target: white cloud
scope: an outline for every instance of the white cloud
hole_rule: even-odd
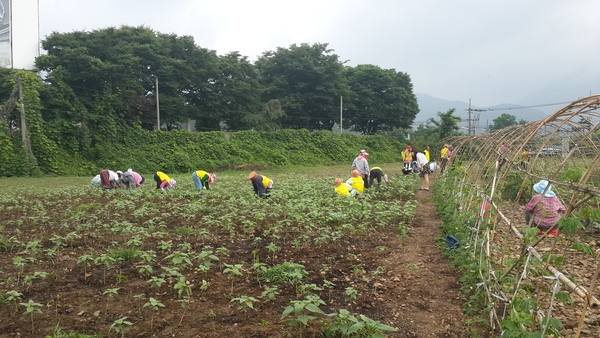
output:
[[[254,60],[265,51],[300,43],[326,42],[344,60],[349,60],[349,65],[369,63],[406,72],[411,76],[415,91],[450,100],[467,100],[471,97],[478,106],[502,103],[516,103],[541,90],[571,92],[574,87],[588,87],[584,92],[600,93],[600,70],[596,60],[600,52],[600,21],[596,19],[600,10],[600,2],[593,0],[506,0],[502,1],[442,0],[407,1],[399,0],[325,0],[315,1],[236,0],[224,1],[190,0],[159,1],[155,0],[107,0],[100,2],[76,0],[42,0],[40,4],[40,21],[42,36],[54,31],[92,30],[109,26],[132,25],[145,25],[161,32],[194,36],[197,45],[223,54],[236,50]]]

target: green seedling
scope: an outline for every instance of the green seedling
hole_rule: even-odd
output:
[[[158,312],[159,309],[165,307],[165,305],[152,297],[150,297],[148,301],[148,302],[145,303],[143,307],[149,307],[153,310],[151,320],[151,331],[153,328],[153,322],[156,312]]]
[[[107,295],[106,308],[106,312],[108,312],[108,308],[109,300],[113,298],[116,294],[117,295],[120,288],[111,288],[102,293],[104,294],[102,295]]]
[[[263,298],[265,302],[272,301],[273,301],[277,298],[275,297],[280,294],[277,290],[279,289],[275,286],[276,287],[267,287],[261,294],[261,298]]]
[[[317,319],[317,317],[313,316],[314,313],[323,314],[323,312],[318,306],[326,304],[316,295],[308,295],[305,300],[297,300],[289,302],[289,305],[285,308],[281,318],[282,322],[286,322],[293,327],[300,326],[299,332],[299,336],[303,338],[303,328],[308,326],[309,321]],[[286,319],[289,315],[291,317]]]
[[[20,303],[20,305],[25,306],[26,310],[23,314],[30,314],[31,319],[31,323],[32,335],[34,332],[34,314],[37,313],[41,313],[41,310],[42,304],[36,303],[30,299],[27,303]]]
[[[231,290],[230,295],[234,294],[233,293],[234,280],[236,276],[242,276],[242,272],[241,271],[243,267],[243,264],[226,264],[226,263],[223,265],[227,268],[223,271],[223,274],[226,274],[229,279],[231,280]]]
[[[132,322],[128,321],[127,320],[128,317],[123,317],[114,321],[110,327],[109,331],[115,330],[113,331],[118,334],[120,333],[122,338],[125,336],[125,332],[130,329],[133,324]]]
[[[258,300],[253,297],[243,295],[241,296],[236,298],[232,298],[230,302],[238,302],[239,304],[238,308],[237,309],[246,313],[248,309],[252,309],[254,310],[253,304],[254,302],[258,302]]]

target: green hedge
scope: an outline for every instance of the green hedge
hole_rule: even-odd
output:
[[[324,165],[332,163],[346,163],[350,164],[360,149],[366,149],[370,154],[369,162],[373,164],[387,162],[401,161],[400,154],[405,145],[382,136],[366,136],[335,133],[327,131],[286,130],[270,133],[251,131],[243,131],[226,134],[222,132],[148,131],[138,127],[122,127],[118,137],[110,143],[97,144],[85,151],[53,148],[54,156],[40,156],[36,153],[37,158],[60,158],[53,163],[58,166],[47,166],[41,167],[44,174],[73,175],[92,175],[104,168],[119,170],[131,168],[141,172],[153,172],[158,170],[170,173],[182,173],[200,169],[211,170],[221,167],[231,167],[247,165],[279,166],[286,165]],[[19,159],[23,154],[15,154],[15,148],[11,143],[9,138],[0,138],[0,158],[6,158],[6,163],[20,163]],[[0,169],[1,176],[23,175],[27,173],[13,172],[14,167]]]

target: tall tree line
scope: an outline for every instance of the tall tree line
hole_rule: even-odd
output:
[[[253,63],[237,52],[217,56],[215,51],[199,47],[192,37],[158,33],[147,27],[122,26],[85,32],[53,33],[41,42],[47,53],[35,60],[45,85],[41,92],[43,118],[58,134],[75,135],[78,142],[94,143],[101,139],[114,137],[120,126],[136,125],[149,130],[156,128],[156,78],[158,82],[161,125],[174,129],[189,119],[195,120],[197,131],[254,129],[267,131],[285,128],[304,128],[310,130],[331,130],[340,117],[340,97],[344,97],[343,112],[343,125],[364,134],[409,127],[419,111],[409,75],[392,69],[383,69],[374,65],[346,66],[337,54],[324,43],[292,45],[265,52]]]

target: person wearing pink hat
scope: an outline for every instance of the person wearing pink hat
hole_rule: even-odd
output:
[[[351,171],[358,170],[360,177],[362,177],[364,184],[364,188],[369,188],[369,180],[370,170],[368,162],[368,153],[364,150],[360,150],[359,154],[354,160],[351,167]]]
[[[195,171],[192,173],[192,177],[196,189],[200,190],[204,189],[209,190],[210,188],[209,184],[213,183],[216,179],[216,175],[207,172],[202,170],[197,170],[199,171]]]
[[[408,172],[412,171],[412,161],[417,159],[413,158],[413,151],[411,146],[407,145],[405,149],[401,152],[401,156],[404,163],[404,166],[403,171]]]

